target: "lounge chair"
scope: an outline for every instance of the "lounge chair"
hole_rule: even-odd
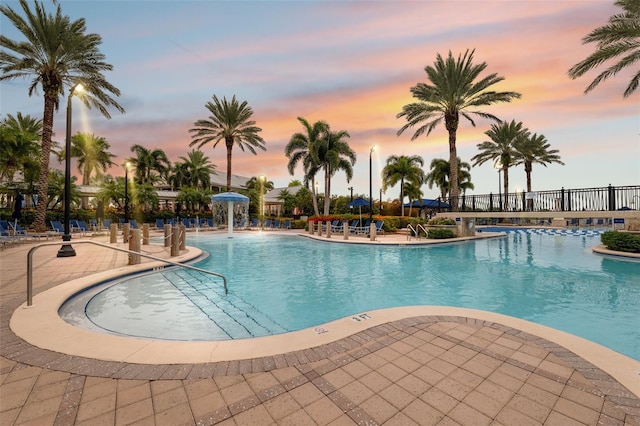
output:
[[[279,229],[280,227],[281,222],[280,219],[277,219],[272,222],[272,228],[275,229]]]
[[[2,244],[2,248],[15,245],[21,241],[21,238],[14,236],[10,234],[9,229],[4,227],[0,221],[0,243]],[[5,223],[7,221],[1,221]],[[8,227],[8,222],[7,225]]]
[[[270,219],[266,219],[263,224],[263,228],[270,229],[272,228],[272,223]]]
[[[208,227],[212,229],[214,228],[214,225],[213,218],[208,218],[207,221]]]
[[[339,233],[343,231],[343,222],[340,220],[334,220],[332,223],[331,228],[331,232],[334,233]]]
[[[87,231],[86,226],[84,227],[81,226],[78,220],[70,220],[69,223],[70,228],[70,232],[75,233],[80,233],[84,235]]]
[[[133,229],[139,229],[139,227],[136,220],[134,219],[130,219],[129,222],[130,228]]]
[[[368,219],[365,223],[364,226],[354,228],[353,232],[357,234],[365,234],[369,232],[369,228],[371,223],[371,220]],[[351,228],[350,231],[351,233]]]
[[[289,219],[285,219],[284,221],[283,228],[286,229],[291,229],[291,220]]]
[[[259,222],[257,218],[252,218],[250,222],[250,228],[255,229],[259,227]]]
[[[164,219],[160,218],[156,218],[155,223],[155,228],[156,230],[160,230],[164,229]]]
[[[86,223],[86,221],[82,220],[78,220],[77,222],[80,228],[81,229],[85,232],[89,232],[90,228]]]
[[[111,224],[112,221],[109,219],[106,219],[102,220],[102,227],[107,230],[110,230]]]
[[[52,231],[59,234],[63,234],[64,232],[64,228],[60,221],[50,221],[51,227],[52,227]]]
[[[376,235],[382,235],[384,234],[384,230],[383,227],[384,221],[380,220],[377,220],[375,223]],[[371,232],[371,228],[372,227],[368,226],[365,232],[366,236],[369,236]]]

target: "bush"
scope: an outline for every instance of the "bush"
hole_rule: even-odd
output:
[[[448,229],[439,229],[435,228],[433,229],[428,229],[428,238],[433,239],[443,239],[454,238],[457,236],[456,235],[452,230]]]
[[[609,250],[636,253],[640,253],[640,236],[625,232],[611,231],[607,231],[601,235],[601,241]]]
[[[428,223],[428,225],[456,225],[456,224],[455,220],[448,218],[432,218]]]

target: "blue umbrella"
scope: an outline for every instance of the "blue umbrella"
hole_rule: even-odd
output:
[[[370,202],[362,197],[358,197],[350,202],[349,205],[351,207],[355,207],[355,206],[359,207],[359,213],[360,217],[359,219],[359,223],[362,224],[361,209],[362,206],[370,206]]]

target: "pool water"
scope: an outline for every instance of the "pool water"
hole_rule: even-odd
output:
[[[640,359],[640,262],[592,254],[590,247],[600,243],[599,231],[572,230],[559,233],[536,230],[509,229],[506,237],[451,244],[419,246],[355,245],[312,240],[305,237],[256,233],[236,234],[232,240],[221,234],[189,235],[189,243],[211,254],[195,266],[223,274],[228,278],[229,294],[225,296],[221,281],[214,277],[184,269],[172,269],[130,278],[83,295],[87,315],[95,327],[122,334],[160,339],[191,340],[237,339],[274,334],[310,327],[353,314],[381,308],[415,305],[443,305],[487,310],[520,318],[562,330],[601,344],[636,359]],[[61,311],[78,312],[77,307],[63,307]]]

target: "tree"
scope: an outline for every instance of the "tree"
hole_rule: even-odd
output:
[[[211,164],[208,157],[201,151],[197,150],[192,150],[187,153],[187,157],[179,157],[184,163],[186,168],[188,184],[196,188],[209,189],[211,184],[211,173],[215,174],[215,165]]]
[[[409,90],[418,101],[404,106],[402,111],[396,118],[405,118],[408,122],[397,132],[398,136],[408,129],[418,126],[411,139],[415,140],[426,132],[427,137],[443,120],[449,135],[449,156],[451,189],[450,194],[450,203],[453,211],[458,211],[458,176],[456,140],[460,114],[475,126],[470,114],[500,122],[498,118],[491,114],[481,111],[470,109],[509,101],[522,97],[518,92],[498,92],[487,89],[505,79],[495,74],[491,74],[475,82],[479,75],[488,65],[484,62],[478,65],[473,65],[473,57],[475,50],[467,50],[464,55],[454,59],[450,50],[448,57],[444,60],[439,53],[433,66],[424,67],[431,84],[419,83]]]
[[[607,24],[594,30],[582,39],[583,44],[592,43],[597,43],[596,50],[588,57],[571,68],[568,72],[570,78],[575,79],[609,61],[616,61],[598,75],[585,90],[585,94],[591,91],[602,82],[626,68],[634,70],[634,66],[640,59],[640,2],[636,0],[618,0],[614,3],[623,9],[623,13],[611,16]],[[635,67],[635,73],[625,91],[623,97],[628,97],[636,90],[640,81],[640,70]]]
[[[324,171],[325,194],[324,199],[324,216],[329,214],[331,199],[331,178],[340,170],[345,171],[348,183],[353,176],[353,166],[356,160],[356,154],[343,139],[351,136],[344,129],[333,133],[328,126],[321,138],[311,145],[311,151],[312,163],[316,165]]]
[[[256,122],[251,119],[253,111],[246,101],[239,103],[234,95],[230,102],[225,98],[221,101],[213,94],[213,102],[208,102],[205,106],[211,114],[208,119],[195,121],[193,128],[188,131],[192,134],[192,141],[189,146],[198,144],[198,148],[212,142],[214,149],[220,141],[224,141],[227,153],[227,192],[231,191],[232,155],[232,148],[237,144],[243,152],[247,149],[256,156],[256,148],[266,151],[265,142],[259,133],[263,130],[256,126]]]
[[[131,151],[137,155],[128,159],[135,172],[135,181],[139,184],[152,184],[162,179],[167,178],[171,165],[169,160],[164,151],[158,148],[151,150],[139,144],[136,144],[131,147]]]
[[[259,215],[264,215],[263,206],[263,198],[266,193],[274,188],[274,183],[270,181],[264,176],[254,176],[247,181],[245,185],[246,190],[248,195],[250,199],[250,204],[253,204],[257,206],[257,211]]]
[[[115,163],[110,159],[117,157],[108,151],[110,144],[102,137],[98,137],[93,134],[79,132],[71,137],[71,157],[77,158],[77,163],[78,171],[82,173],[82,185],[90,185],[91,176],[95,173],[96,177],[100,177],[100,170],[104,173]],[[88,208],[88,197],[82,197],[82,209]],[[62,159],[64,159],[65,152],[64,148],[61,153]]]
[[[150,212],[150,206],[157,206],[159,201],[157,189],[153,185],[149,184],[134,184],[132,192],[132,198],[138,206],[143,205],[145,212]]]
[[[399,199],[401,206],[401,216],[404,216],[404,200],[405,180],[411,183],[415,186],[419,188],[422,184],[424,180],[424,173],[422,169],[424,165],[424,160],[419,156],[402,156],[393,155],[387,158],[385,166],[382,171],[382,188],[385,193],[389,186],[394,186],[400,181],[400,195]]]
[[[430,166],[430,172],[425,175],[425,182],[431,190],[434,185],[440,189],[440,195],[442,200],[446,199],[449,188],[449,183],[450,169],[449,162],[444,159],[440,159],[436,158],[431,161]]]
[[[544,135],[535,133],[525,138],[521,138],[515,142],[514,147],[518,154],[515,165],[523,164],[525,169],[527,186],[527,192],[532,192],[531,176],[533,164],[537,163],[546,167],[547,164],[556,163],[563,165],[565,164],[560,160],[559,151],[555,149],[549,149],[550,145]]]
[[[404,194],[408,199],[410,204],[409,211],[409,216],[413,215],[412,214],[412,207],[413,201],[422,199],[423,193],[421,189],[422,182],[417,185],[414,183],[409,181],[404,183],[403,190]],[[402,212],[404,216],[404,204],[402,204]]]
[[[38,183],[38,202],[36,208],[34,227],[39,231],[46,231],[45,217],[48,189],[48,177],[54,118],[54,111],[58,109],[61,95],[65,95],[65,87],[69,87],[69,97],[73,95],[73,89],[81,82],[84,91],[78,96],[88,108],[95,107],[107,118],[111,118],[107,108],[111,106],[121,112],[125,111],[110,95],[120,96],[120,91],[106,80],[103,72],[112,70],[112,66],[105,62],[105,56],[98,50],[102,40],[98,34],[86,33],[86,26],[84,18],[73,21],[67,16],[63,16],[59,3],[55,14],[47,13],[42,2],[34,1],[34,11],[30,9],[27,0],[19,0],[26,19],[9,6],[1,5],[0,10],[22,35],[27,41],[14,41],[0,34],[0,82],[20,78],[32,78],[28,92],[29,96],[35,93],[40,84],[44,95],[44,105],[40,171]]]
[[[6,181],[13,182],[14,176],[16,172],[22,172],[24,177],[25,169],[38,166],[38,156],[40,149],[38,142],[40,140],[42,131],[42,121],[34,118],[29,115],[23,116],[20,112],[15,116],[8,114],[6,118],[0,122],[0,181]]]
[[[516,122],[513,120],[509,123],[493,124],[490,129],[484,133],[492,140],[481,142],[477,147],[480,152],[471,158],[474,166],[483,164],[488,161],[493,160],[495,165],[500,166],[503,174],[503,195],[505,200],[504,205],[506,204],[508,193],[508,169],[516,163],[519,158],[519,154],[516,149],[516,143],[521,140],[528,138],[529,134],[528,129],[524,128],[522,122]]]
[[[305,132],[298,132],[293,135],[285,148],[285,154],[289,160],[288,165],[289,175],[293,175],[298,164],[302,162],[304,174],[304,184],[309,187],[309,180],[311,183],[311,190],[313,202],[314,215],[319,216],[319,211],[315,183],[315,176],[320,169],[319,165],[315,163],[312,153],[313,148],[329,129],[329,125],[323,121],[318,121],[312,125],[304,118],[298,116],[298,121],[303,125]]]

